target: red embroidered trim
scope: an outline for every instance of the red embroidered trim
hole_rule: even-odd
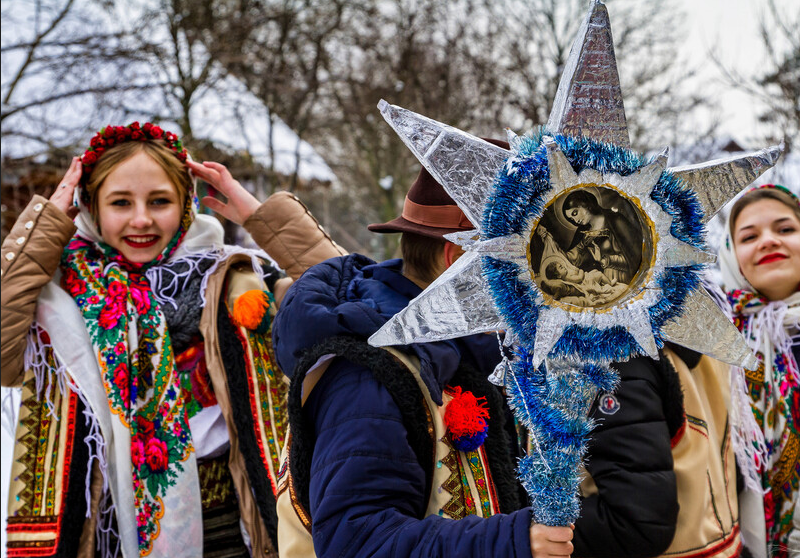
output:
[[[708,439],[708,434],[702,429],[693,425],[688,427],[699,433]]]
[[[65,447],[64,468],[62,475],[62,496],[61,509],[58,518],[58,525],[56,533],[56,549],[62,537],[62,520],[64,515],[69,485],[71,467],[66,465],[71,463],[74,441],[75,421],[77,409],[78,395],[68,388],[69,405],[68,418],[68,430],[67,443]]]
[[[238,327],[235,332],[242,345],[245,352],[245,363],[248,381],[247,382],[250,407],[253,418],[253,425],[256,436],[255,436],[263,466],[268,473],[269,467],[266,456],[265,449],[263,446],[260,423],[257,419],[258,415],[258,408],[255,400],[255,396],[252,382],[253,374],[253,370],[252,363],[248,357],[248,343],[246,339]],[[272,488],[273,496],[277,497],[277,488],[274,480],[271,475],[267,474]]]
[[[684,555],[680,558],[708,558],[724,551],[728,549],[734,542],[737,543],[737,548],[733,556],[737,556],[740,552],[742,544],[741,539],[737,538],[739,531],[739,526],[735,525],[728,537],[711,547],[698,553]]]
[[[16,532],[38,532],[56,529],[58,524],[58,520],[56,517],[56,521],[42,522],[43,523],[26,521],[27,522],[11,523],[13,518],[9,518],[7,529],[7,532],[11,533]]]
[[[683,421],[681,425],[671,440],[671,449],[674,449],[683,437],[685,433],[687,423],[685,415],[684,416]]]
[[[11,546],[13,542],[9,542],[7,550],[7,558],[28,557],[51,556],[55,551],[55,546],[39,547],[33,547],[29,546],[17,548]]]
[[[286,385],[279,377],[280,372],[275,364],[276,360],[271,344],[271,338],[269,334],[264,336],[249,332],[248,336],[253,342],[254,363],[259,363],[264,366],[263,373],[255,374],[259,390],[262,412],[271,419],[267,429],[267,444],[274,471],[279,471],[281,466],[279,453],[273,451],[281,440],[285,440],[286,428],[283,419],[287,414],[286,408],[287,392]],[[279,484],[276,474],[275,483]],[[279,390],[284,388],[284,394]]]
[[[488,490],[493,509],[494,509],[496,514],[502,513],[500,509],[494,481],[491,472],[489,463],[484,446],[477,448],[481,456]]]
[[[54,522],[50,520],[46,522],[27,517],[25,521],[14,521],[15,518],[8,518],[7,533],[28,532],[40,533],[49,531],[55,533],[55,538],[51,541],[7,541],[7,557],[12,558],[27,556],[48,556],[55,552],[62,537],[62,520],[65,512],[66,500],[66,494],[69,488],[70,466],[74,443],[78,396],[69,389],[67,395],[68,401],[66,432],[66,443],[64,449],[64,469],[62,473],[61,505],[59,514]]]

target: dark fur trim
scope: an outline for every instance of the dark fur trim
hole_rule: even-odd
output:
[[[663,382],[664,390],[662,399],[663,403],[663,410],[668,428],[670,438],[673,438],[683,424],[685,419],[684,412],[683,393],[678,373],[666,357],[662,354],[660,359],[654,362],[655,368],[660,374]]]
[[[403,423],[407,430],[409,443],[426,474],[426,502],[429,497],[432,486],[433,465],[435,441],[428,435],[428,415],[427,406],[416,381],[404,365],[387,351],[369,346],[366,342],[353,337],[337,336],[324,341],[306,352],[298,362],[293,373],[288,402],[292,443],[290,458],[291,471],[300,503],[308,512],[311,460],[315,441],[313,426],[301,408],[302,384],[307,370],[323,355],[335,354],[355,364],[368,368],[374,376],[389,392],[402,414]]]
[[[666,346],[671,350],[691,369],[695,368],[698,364],[703,355],[702,354],[687,348],[671,343],[666,343]]]
[[[489,382],[485,374],[481,373],[473,367],[462,362],[450,383],[454,386],[459,385],[465,390],[470,391],[477,397],[485,397],[489,411],[489,428],[487,437],[484,445],[489,463],[490,474],[495,486],[501,513],[509,513],[524,507],[520,489],[521,485],[516,478],[514,467],[512,444],[506,425],[506,416],[503,398],[498,388]]]
[[[269,291],[274,293],[275,283],[280,279],[286,277],[286,274],[280,271],[269,263],[267,262],[262,262],[261,269],[262,267],[262,273],[264,277],[264,281]]]
[[[247,475],[262,519],[275,547],[277,547],[277,518],[276,503],[268,477],[261,459],[256,439],[254,422],[249,403],[250,399],[244,349],[233,325],[230,320],[225,302],[220,300],[217,318],[217,324],[221,357],[225,366],[234,424],[241,452],[244,458]]]
[[[68,558],[77,554],[87,509],[85,493],[89,456],[89,449],[84,439],[90,431],[83,412],[85,408],[79,397],[70,393],[64,397],[72,396],[77,398],[75,421],[72,437],[72,453],[70,462],[65,464],[69,469],[68,485],[61,520],[59,540],[54,556]]]

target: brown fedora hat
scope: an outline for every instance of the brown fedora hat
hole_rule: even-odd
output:
[[[444,234],[475,229],[475,225],[471,223],[463,212],[445,190],[423,166],[406,196],[401,215],[394,219],[385,223],[368,225],[368,230],[379,233],[399,233],[408,232],[434,238],[441,238]],[[505,149],[509,149],[509,145],[506,141],[484,138],[482,139]]]

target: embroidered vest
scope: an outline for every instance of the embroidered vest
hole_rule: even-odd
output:
[[[684,423],[673,440],[672,452],[678,490],[679,514],[674,538],[663,556],[673,558],[729,558],[738,556],[742,548],[738,519],[735,454],[732,447],[727,414],[729,399],[728,369],[726,365],[704,356],[692,370],[671,351],[665,349],[664,354],[677,372],[684,396]],[[582,495],[588,496],[598,491],[593,479],[589,475],[581,486]]]
[[[210,279],[201,326],[206,347],[206,361],[214,389],[229,430],[235,434],[225,479],[234,485],[223,485],[219,469],[200,467],[198,473],[206,507],[212,507],[231,496],[230,489],[235,487],[241,518],[249,536],[250,546],[260,556],[275,556],[274,546],[277,530],[277,516],[274,510],[277,474],[287,420],[285,383],[282,372],[276,367],[270,336],[232,325],[227,308],[246,290],[263,288],[262,279],[254,274],[248,257],[242,270],[233,267],[245,257],[236,254],[222,263]],[[96,462],[91,476],[87,475],[90,449],[86,442],[91,434],[84,415],[85,406],[79,395],[53,376],[41,387],[47,396],[40,392],[34,372],[28,369],[23,377],[21,404],[13,448],[3,449],[14,452],[8,502],[8,556],[93,556],[95,547],[95,531],[102,479]],[[53,370],[57,367],[53,347],[42,349],[42,356]],[[204,527],[207,533],[212,523],[218,536],[222,523],[216,515]],[[92,518],[87,518],[87,490],[91,491]],[[238,521],[234,524],[236,533],[240,531]]]
[[[83,416],[84,405],[72,390],[62,391],[58,385],[53,386],[51,394],[52,409],[37,393],[36,380],[31,370],[25,372],[22,390],[22,400],[16,433],[17,445],[3,451],[12,451],[16,460],[12,468],[12,480],[9,488],[7,557],[29,556],[76,555],[80,543],[79,539],[86,514],[85,482],[90,452],[84,440],[89,431]],[[52,360],[52,349],[48,349],[48,358]]]
[[[430,393],[420,375],[418,359],[390,347],[376,351],[385,351],[402,364],[401,372],[411,376],[424,400],[424,411],[427,417],[427,441],[432,447],[428,469],[430,489],[425,516],[436,515],[452,519],[460,519],[470,515],[489,517],[503,511],[512,511],[508,506],[519,506],[516,496],[517,490],[506,485],[503,490],[505,497],[498,498],[498,489],[492,476],[486,444],[473,451],[465,452],[456,450],[451,444],[444,422],[444,413],[455,392],[450,386],[446,387],[442,396],[443,405],[439,406],[432,400]],[[278,478],[278,495],[277,502],[279,555],[283,558],[308,557],[315,556],[311,531],[312,520],[300,497],[300,490],[290,468],[292,445],[291,432],[285,446]],[[305,377],[302,404],[327,367],[330,360],[316,368]],[[511,470],[511,451],[509,447],[505,453],[509,463],[506,472]],[[505,465],[492,462],[493,468],[506,469]],[[510,487],[514,495],[508,494]],[[500,499],[507,500],[501,505]]]

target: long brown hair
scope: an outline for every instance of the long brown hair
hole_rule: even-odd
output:
[[[144,141],[128,141],[114,146],[106,150],[100,158],[92,172],[85,187],[89,198],[89,206],[93,216],[97,217],[98,192],[101,186],[116,167],[138,153],[143,152],[150,156],[165,172],[177,190],[182,207],[192,190],[192,180],[186,165],[176,157],[174,152],[169,148],[163,140],[146,140]]]

